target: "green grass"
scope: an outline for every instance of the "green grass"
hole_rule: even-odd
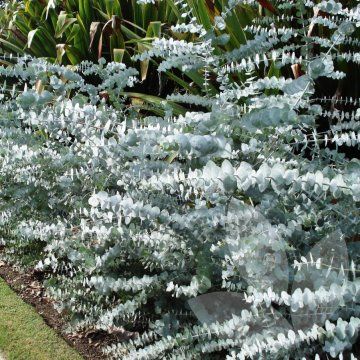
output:
[[[0,278],[0,353],[4,354],[7,360],[80,360],[83,358],[63,340],[54,330],[47,326],[39,314],[37,314],[34,308],[22,301],[20,297],[10,289],[4,281]]]

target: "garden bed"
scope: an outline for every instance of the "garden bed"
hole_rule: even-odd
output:
[[[72,354],[71,360],[80,359],[82,358],[91,360],[104,359],[104,356],[101,351],[101,346],[120,341],[129,338],[129,334],[118,334],[114,335],[97,332],[98,333],[78,334],[70,334],[65,332],[66,323],[62,315],[57,312],[54,308],[52,300],[45,295],[43,287],[38,278],[40,276],[34,272],[24,273],[15,267],[0,261],[0,285],[7,286],[2,283],[2,278],[6,284],[24,301],[35,309],[36,313],[42,317],[45,323],[59,335],[83,357],[78,356],[75,352],[70,351]],[[21,324],[21,317],[23,312],[16,307],[24,307],[24,303],[13,303],[15,310],[13,324]],[[0,301],[0,317],[6,316],[3,313],[6,309],[5,301],[9,291],[5,289],[6,295],[1,296]],[[67,348],[60,339],[59,344],[59,349]],[[2,337],[8,338],[5,334],[0,334],[0,345]],[[41,323],[40,319],[36,319],[36,325]],[[53,359],[58,359],[57,354],[53,354]],[[11,344],[12,348],[17,347],[16,344]],[[36,340],[31,334],[27,334],[31,337]],[[34,326],[35,333],[38,328]],[[15,334],[8,335],[13,338]],[[25,311],[31,312],[31,308]],[[51,330],[43,330],[51,333]],[[51,337],[57,337],[54,333]],[[23,346],[22,341],[19,346]],[[24,327],[24,333],[27,328]],[[20,328],[18,333],[22,332]],[[47,336],[47,340],[51,340]],[[2,360],[1,356],[0,352],[0,360]],[[60,358],[65,360],[65,357]]]

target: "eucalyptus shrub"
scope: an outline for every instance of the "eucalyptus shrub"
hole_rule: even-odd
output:
[[[160,62],[159,72],[175,69],[185,72],[196,71],[203,77],[204,89],[201,96],[179,92],[163,101],[164,117],[154,116],[131,105],[122,92],[137,83],[137,71],[120,63],[84,62],[75,68],[54,65],[38,59],[22,58],[12,67],[0,67],[2,80],[0,131],[0,220],[6,259],[43,271],[48,293],[56,300],[58,309],[70,315],[70,331],[99,330],[114,332],[124,329],[136,331],[135,339],[103,348],[105,356],[116,359],[235,359],[258,358],[281,359],[319,359],[325,352],[332,357],[355,357],[353,346],[357,342],[360,323],[360,295],[358,246],[360,186],[360,162],[349,148],[358,148],[360,140],[358,97],[342,97],[341,86],[359,64],[359,46],[360,6],[346,7],[335,1],[278,1],[276,8],[280,14],[257,18],[245,29],[248,43],[230,52],[219,52],[216,46],[226,39],[226,18],[236,4],[258,5],[249,1],[228,1],[229,10],[217,15],[212,31],[205,30],[192,15],[190,7],[183,7],[188,24],[172,30],[198,32],[198,40],[192,43],[165,38],[155,39],[150,50],[138,56],[140,60],[155,59]],[[175,116],[169,100],[191,105],[191,111]],[[323,85],[336,89],[335,95],[328,97]],[[89,84],[86,80],[94,76],[100,78],[99,85]],[[210,87],[218,90],[215,96]]]

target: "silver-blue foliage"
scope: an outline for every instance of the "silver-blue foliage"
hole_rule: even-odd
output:
[[[334,357],[350,354],[360,327],[360,294],[358,250],[360,186],[360,160],[343,155],[342,146],[360,148],[359,99],[318,96],[319,78],[337,82],[349,75],[339,61],[359,64],[360,7],[346,8],[338,2],[332,1],[278,1],[279,10],[294,9],[297,17],[264,17],[247,28],[248,43],[228,53],[216,51],[214,42],[194,19],[189,8],[184,8],[191,24],[180,24],[173,30],[201,34],[194,43],[165,38],[155,40],[150,49],[137,57],[141,60],[157,58],[160,72],[175,68],[185,72],[197,70],[207,83],[212,73],[218,93],[212,95],[206,85],[202,94],[171,94],[168,100],[194,105],[193,110],[177,116],[164,104],[165,116],[142,115],[123,93],[137,82],[137,71],[118,63],[83,63],[76,68],[53,65],[39,59],[21,58],[13,67],[0,67],[2,82],[0,112],[0,227],[6,258],[24,264],[36,264],[37,270],[45,272],[47,291],[57,302],[58,309],[71,315],[72,330],[102,330],[110,332],[141,328],[142,332],[130,342],[108,345],[103,354],[116,359],[265,358],[318,358],[323,351]],[[229,1],[228,7],[216,19],[214,27],[226,33],[226,19],[238,2],[254,6],[254,1]],[[326,38],[315,37],[310,30],[320,24],[332,34]],[[338,110],[336,104],[348,103],[352,110]],[[319,121],[328,121],[329,129],[319,130]],[[302,74],[295,76],[288,70],[300,66]],[[294,20],[303,24],[303,31],[290,25]],[[313,50],[314,43],[322,49],[316,56]],[[271,26],[274,21],[283,22],[285,27]],[[281,68],[287,77],[275,75]]]

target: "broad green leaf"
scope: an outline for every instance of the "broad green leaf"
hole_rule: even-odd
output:
[[[123,60],[124,55],[125,51],[125,49],[115,49],[117,48],[113,49],[113,53],[114,61],[117,62],[121,63]]]
[[[66,44],[57,44],[56,46],[57,54],[56,60],[60,65],[62,62],[63,56],[65,55],[66,51]]]
[[[140,66],[141,80],[143,81],[146,79],[148,70],[149,68],[149,60],[147,59],[145,60],[140,61]],[[147,50],[147,47],[145,46],[140,42],[137,45],[138,51],[141,55],[141,53]]]
[[[48,19],[48,17],[50,9],[55,9],[56,7],[56,1],[54,0],[48,0],[48,3],[46,9],[46,18],[44,19]]]
[[[162,98],[155,96],[140,93],[130,92],[122,92],[121,95],[131,98],[135,99],[140,100],[148,104],[153,106],[155,108],[159,109],[162,114],[164,112],[164,108],[167,104],[168,105],[173,109],[175,115],[185,114],[186,110],[186,109],[179,105],[171,101],[165,100]]]
[[[36,34],[37,33],[39,29],[33,29],[35,30],[31,30],[28,34],[27,48],[31,48],[32,44]]]
[[[69,27],[76,22],[77,22],[77,19],[75,18],[69,18],[67,14],[65,12],[61,12],[58,17],[58,20],[56,26],[55,34],[55,38],[60,38]]]

